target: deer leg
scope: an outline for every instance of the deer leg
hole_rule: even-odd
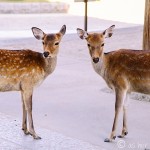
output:
[[[33,121],[32,114],[32,92],[26,91],[24,91],[23,94],[24,100],[25,108],[27,112],[29,125],[29,134],[33,136],[34,139],[41,139],[36,133],[34,129]]]
[[[27,127],[27,111],[26,111],[24,102],[23,93],[21,91],[22,98],[22,102],[23,116],[22,125],[22,129],[26,135],[29,134]]]
[[[123,105],[123,123],[122,134],[117,137],[121,138],[125,137],[128,133],[127,124],[127,108],[129,104],[129,100],[127,95]]]
[[[116,131],[118,119],[120,111],[122,108],[123,104],[123,100],[124,100],[126,96],[126,92],[124,90],[116,89],[115,94],[116,92],[116,96],[115,109],[115,115],[113,125],[111,134],[110,138],[106,138],[105,141],[106,142],[110,142],[116,138]]]

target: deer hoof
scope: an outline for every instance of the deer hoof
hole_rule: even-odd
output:
[[[127,130],[126,132],[124,132],[125,137],[128,133]]]
[[[29,135],[30,134],[28,130],[26,129],[22,129],[25,135]]]
[[[107,138],[103,141],[106,142],[112,142],[112,140],[108,138]]]
[[[123,138],[128,134],[127,130],[126,133],[125,131],[123,135],[119,135],[118,138]]]
[[[43,139],[41,137],[37,136],[33,136],[34,139],[38,140]]]
[[[112,141],[108,138],[107,138],[103,141],[106,142],[110,142]]]
[[[29,132],[29,133],[33,138],[37,140],[41,139],[41,137],[40,137],[35,133],[33,133]]]
[[[116,139],[116,136],[113,136],[112,140],[111,138],[107,138],[103,141],[106,142],[113,142],[111,141]]]
[[[125,136],[120,135],[116,137],[120,138],[123,138]]]

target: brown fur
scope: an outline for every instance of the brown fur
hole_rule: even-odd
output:
[[[127,92],[133,92],[131,91],[138,92],[148,94],[150,93],[150,86],[148,86],[146,85],[148,84],[150,85],[150,51],[130,50],[125,50],[121,49],[123,50],[114,51],[104,55],[108,61],[107,64],[108,67],[109,65],[109,69],[105,69],[107,70],[104,78],[110,78],[112,83],[109,83],[109,85],[111,84],[115,87],[121,88],[125,88],[129,91]]]
[[[30,83],[34,88],[34,84],[38,84],[37,77],[43,79],[44,79],[44,77],[43,75],[45,71],[44,69],[46,64],[42,53],[35,52],[30,50],[0,50],[0,91],[10,91],[14,90],[18,91],[23,90],[25,82]]]
[[[116,27],[113,25],[107,29],[102,33],[92,33],[88,34],[83,30],[78,28],[77,31],[78,34],[81,39],[86,39],[91,57],[94,70],[100,75],[101,75],[106,82],[109,87],[115,91],[116,98],[115,105],[115,115],[111,133],[110,138],[105,139],[105,142],[109,142],[116,138],[116,131],[119,113],[122,108],[123,108],[123,126],[121,135],[119,137],[123,138],[123,137],[127,135],[128,131],[127,126],[127,111],[128,101],[127,97],[128,93],[133,92],[138,92],[148,94],[150,94],[150,51],[142,50],[138,50],[122,49],[107,53],[103,52],[104,43],[104,39],[112,36],[114,27]]]
[[[0,49],[0,91],[4,92],[5,91],[20,91],[22,96],[23,117],[22,126],[22,130],[23,128],[25,134],[30,134],[36,139],[40,139],[40,138],[36,133],[34,129],[33,121],[32,116],[32,96],[34,88],[42,82],[47,76],[53,72],[56,66],[58,50],[59,48],[59,44],[57,46],[55,43],[59,43],[66,31],[66,26],[64,25],[58,33],[54,34],[45,34],[41,29],[34,27],[32,29],[34,35],[38,40],[42,40],[43,44],[44,52],[47,52],[47,54],[41,53],[30,50],[8,50]],[[30,129],[27,129],[27,116],[28,114],[29,128]]]

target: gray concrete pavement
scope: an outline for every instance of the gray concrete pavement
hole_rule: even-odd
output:
[[[24,37],[32,37],[32,33],[30,31],[31,27],[35,26],[40,28],[44,30],[45,31],[52,32],[56,32],[62,25],[66,24],[67,26],[67,33],[76,33],[76,28],[81,27],[79,28],[84,28],[84,17],[82,16],[73,15],[69,14],[0,14],[0,21],[1,19],[0,26],[0,38],[11,37],[9,38],[19,37],[17,38]],[[103,30],[113,24],[117,25],[116,26],[116,28],[121,28],[132,27],[137,26],[137,24],[133,24],[125,23],[114,21],[109,21],[102,19],[90,17],[88,19],[88,30],[91,31]]]
[[[90,59],[85,41],[80,40],[76,34],[67,34],[64,37],[60,46],[60,52],[58,58],[58,64],[54,73],[47,78],[42,85],[35,90],[33,98],[33,112],[34,122],[36,130],[43,139],[40,141],[35,141],[29,136],[24,136],[21,130],[21,101],[20,94],[16,92],[1,93],[0,106],[0,148],[6,150],[14,150],[19,149],[24,150],[33,149],[46,150],[44,149],[53,150],[115,150],[119,149],[130,150],[144,150],[145,148],[150,149],[150,122],[149,118],[150,110],[150,102],[134,100],[132,99],[139,99],[133,95],[131,98],[131,104],[129,108],[129,135],[124,139],[117,139],[112,143],[103,143],[104,139],[109,136],[112,125],[114,113],[114,95],[107,87],[103,79],[94,72],[90,62]],[[44,19],[38,17],[27,19],[30,16],[20,16],[17,23],[17,16],[12,16],[15,20],[11,21],[11,15],[6,17],[6,18],[0,15],[4,23],[0,22],[1,26],[1,30],[5,31],[9,34],[7,29],[15,31],[30,30],[31,26],[38,26],[43,29],[55,31],[60,29],[63,24],[67,25],[69,31],[73,30],[75,32],[76,27],[81,27],[83,22],[80,17],[67,15],[54,15],[50,16],[45,15]],[[95,18],[91,18],[92,20],[90,30],[102,30],[113,24],[117,24],[118,26],[112,38],[106,40],[105,49],[106,52],[121,48],[141,49],[142,45],[142,33],[143,29],[142,25],[136,25],[103,20]],[[27,48],[42,52],[42,43],[32,37],[24,38],[17,38],[15,36],[10,38],[8,37],[0,38],[0,48],[17,49]],[[117,133],[118,135],[121,131],[122,124],[120,115]],[[48,18],[52,18],[50,22],[47,22]],[[149,100],[148,96],[145,97]],[[7,27],[7,22],[9,22]]]
[[[94,146],[86,142],[82,142],[81,140],[77,140],[63,135],[59,133],[48,130],[47,129],[37,128],[38,132],[42,134],[42,140],[35,140],[29,135],[30,136],[25,136],[21,130],[21,124],[20,120],[17,119],[0,113],[0,123],[1,121],[0,128],[0,149],[3,150],[86,150],[99,150],[100,148],[101,147]]]

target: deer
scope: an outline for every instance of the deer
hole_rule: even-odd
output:
[[[128,95],[132,92],[144,93],[145,94],[150,94],[150,51],[148,50],[142,50],[124,49],[120,49],[105,53],[104,50],[105,39],[110,37],[112,36],[114,31],[115,25],[113,25],[101,32],[89,33],[83,29],[77,28],[77,33],[79,37],[83,40],[84,39],[86,40],[93,68],[94,68],[95,72],[103,78],[108,86],[110,88],[114,91],[115,95],[115,112],[114,119],[110,136],[103,141],[106,142],[112,142],[116,137],[116,131],[118,122],[118,118],[121,111],[123,111],[123,124],[122,131],[118,138],[123,138],[128,134],[127,117],[127,110],[129,103]]]
[[[58,33],[53,33],[47,34],[40,29],[41,28],[33,27],[31,28],[34,36],[37,40],[40,40],[43,45],[43,53],[38,52],[28,49],[13,50],[5,49],[0,49],[0,90],[1,92],[12,91],[19,91],[21,92],[22,104],[23,113],[22,120],[22,129],[25,135],[30,135],[35,139],[41,139],[41,137],[37,135],[34,129],[33,119],[32,114],[32,98],[33,92],[35,87],[41,84],[55,69],[57,62],[57,57],[59,49],[59,45],[62,38],[66,31],[66,25],[63,25]],[[27,126],[27,120],[28,122],[28,129]]]

